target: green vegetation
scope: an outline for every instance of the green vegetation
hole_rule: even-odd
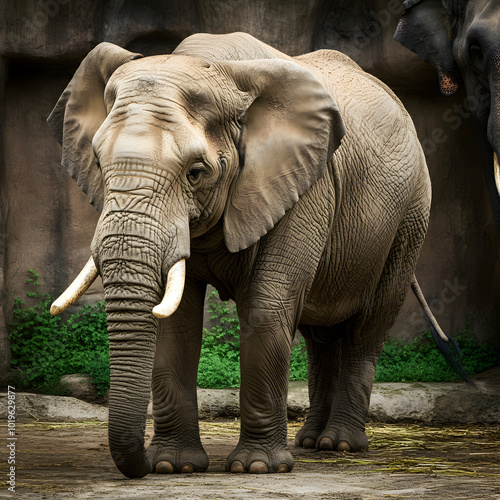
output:
[[[443,382],[457,380],[457,375],[448,364],[443,356],[437,348],[430,332],[426,331],[410,343],[389,339],[385,344],[376,368],[375,382]],[[461,349],[463,365],[466,371],[470,376],[500,365],[500,353],[490,345],[485,343],[479,344],[475,341],[473,333],[466,328],[453,337]]]
[[[85,373],[92,376],[98,395],[103,395],[109,386],[109,352],[104,301],[94,306],[84,306],[64,321],[60,316],[52,316],[49,311],[52,300],[48,294],[39,292],[38,275],[30,269],[28,278],[25,282],[35,289],[26,294],[35,304],[27,308],[26,302],[18,298],[15,299],[13,314],[14,319],[10,326],[10,340],[13,357],[10,365],[18,371],[17,389],[30,389],[45,392],[54,392],[62,375],[73,373]]]
[[[198,387],[210,388],[238,387],[240,383],[239,358],[239,337],[240,327],[235,305],[231,306],[227,303],[219,300],[217,292],[213,291],[208,298],[208,310],[213,327],[209,330],[204,328],[202,345],[198,373]]]
[[[100,302],[95,306],[85,306],[65,320],[51,316],[49,310],[52,299],[48,294],[39,292],[38,275],[30,269],[27,282],[34,290],[27,294],[34,304],[29,307],[19,298],[15,299],[13,321],[10,326],[10,335],[13,358],[11,365],[18,373],[17,388],[54,392],[62,375],[72,373],[85,373],[92,376],[99,395],[103,395],[109,386],[109,358],[104,303]],[[198,386],[211,388],[236,387],[240,385],[239,358],[239,324],[235,305],[231,306],[219,299],[215,291],[208,296],[208,309],[212,325],[209,329],[204,329],[198,376]],[[457,378],[435,345],[429,332],[425,332],[410,344],[394,340],[386,342],[376,370],[376,381],[426,382],[449,381]],[[455,337],[462,351],[464,367],[471,376],[500,364],[500,354],[488,344],[478,344],[474,339],[474,334],[466,328]],[[292,348],[290,380],[307,380],[307,359],[304,340],[302,337],[299,344]]]

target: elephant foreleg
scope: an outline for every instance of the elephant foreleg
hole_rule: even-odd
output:
[[[152,380],[153,398],[154,435],[147,453],[157,473],[164,473],[205,471],[208,467],[208,458],[201,444],[199,432],[196,383],[202,336],[203,316],[203,308],[206,285],[187,280],[182,301],[176,312],[170,317],[160,322]]]
[[[293,466],[293,458],[287,447],[287,390],[294,317],[290,320],[290,312],[271,305],[272,300],[265,300],[239,313],[241,330],[240,335],[240,362],[242,375],[240,394],[241,429],[239,442],[236,448],[229,456],[226,463],[226,469],[231,472],[265,473],[270,472],[289,472]]]

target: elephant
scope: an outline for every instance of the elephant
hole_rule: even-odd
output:
[[[222,299],[235,299],[241,326],[240,355],[241,380],[240,397],[241,426],[239,442],[226,461],[227,472],[271,473],[292,471],[294,461],[286,442],[286,405],[291,346],[297,328],[305,338],[308,360],[309,416],[294,440],[297,447],[358,451],[368,448],[365,426],[377,358],[410,286],[419,293],[414,271],[427,228],[431,201],[431,187],[425,159],[410,116],[392,91],[339,52],[324,49],[292,58],[242,32],[222,35],[194,34],[182,41],[172,54],[143,57],[107,42],[99,44],[85,57],[47,120],[62,149],[62,163],[100,213],[88,264],[63,295],[53,303],[51,313],[58,314],[81,296],[98,274],[102,277],[108,324],[110,357],[109,446],[116,465],[130,479],[148,474],[205,471],[209,461],[200,441],[196,394],[197,369],[202,341],[203,312],[207,283],[216,287]],[[153,395],[154,435],[146,451],[144,433],[150,389]]]
[[[394,38],[436,69],[438,73],[441,93],[446,96],[453,95],[463,83],[467,96],[465,104],[467,108],[474,117],[480,154],[496,227],[500,234],[500,167],[498,161],[500,150],[500,14],[500,4],[492,0],[470,0],[466,2],[459,0],[406,0],[403,5],[405,10],[398,24]],[[451,121],[452,128],[460,125]]]

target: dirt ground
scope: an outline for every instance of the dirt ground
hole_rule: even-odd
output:
[[[311,498],[337,499],[410,498],[427,499],[500,499],[500,426],[429,427],[412,424],[369,424],[370,451],[362,453],[320,452],[293,448],[293,438],[301,424],[289,424],[289,444],[296,461],[293,471],[287,474],[257,475],[237,475],[224,473],[225,458],[237,442],[239,422],[205,422],[201,423],[202,440],[211,460],[207,474],[151,475],[139,480],[128,480],[117,471],[110,456],[107,441],[107,424],[102,422],[45,423],[17,423],[16,470],[16,494],[9,492],[5,479],[6,463],[2,462],[1,498],[45,499],[62,498],[150,499],[154,495],[174,499],[307,499]],[[152,436],[152,422],[148,422],[147,435]],[[7,435],[6,426],[0,426],[3,436]]]

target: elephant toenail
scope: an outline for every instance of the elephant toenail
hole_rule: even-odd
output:
[[[155,468],[155,472],[159,474],[173,474],[174,472],[174,468],[172,464],[170,462],[166,461],[162,461],[157,463]]]
[[[285,473],[289,472],[289,468],[288,464],[280,464],[276,470],[277,473]]]
[[[193,473],[194,471],[194,465],[190,463],[185,463],[181,470],[181,473]]]
[[[316,440],[312,438],[304,438],[302,446],[305,448],[315,448],[316,446]]]
[[[262,461],[258,460],[253,462],[252,462],[249,468],[249,473],[258,474],[268,473],[268,468],[267,464]]]
[[[325,437],[320,440],[318,449],[319,448],[321,450],[332,450],[334,449],[332,440],[330,438],[326,437]]]
[[[351,448],[348,442],[346,441],[340,441],[337,446],[337,451],[345,451],[347,452],[351,451]]]
[[[245,470],[243,464],[239,461],[235,461],[231,464],[230,471],[232,473],[241,473],[245,472]]]

